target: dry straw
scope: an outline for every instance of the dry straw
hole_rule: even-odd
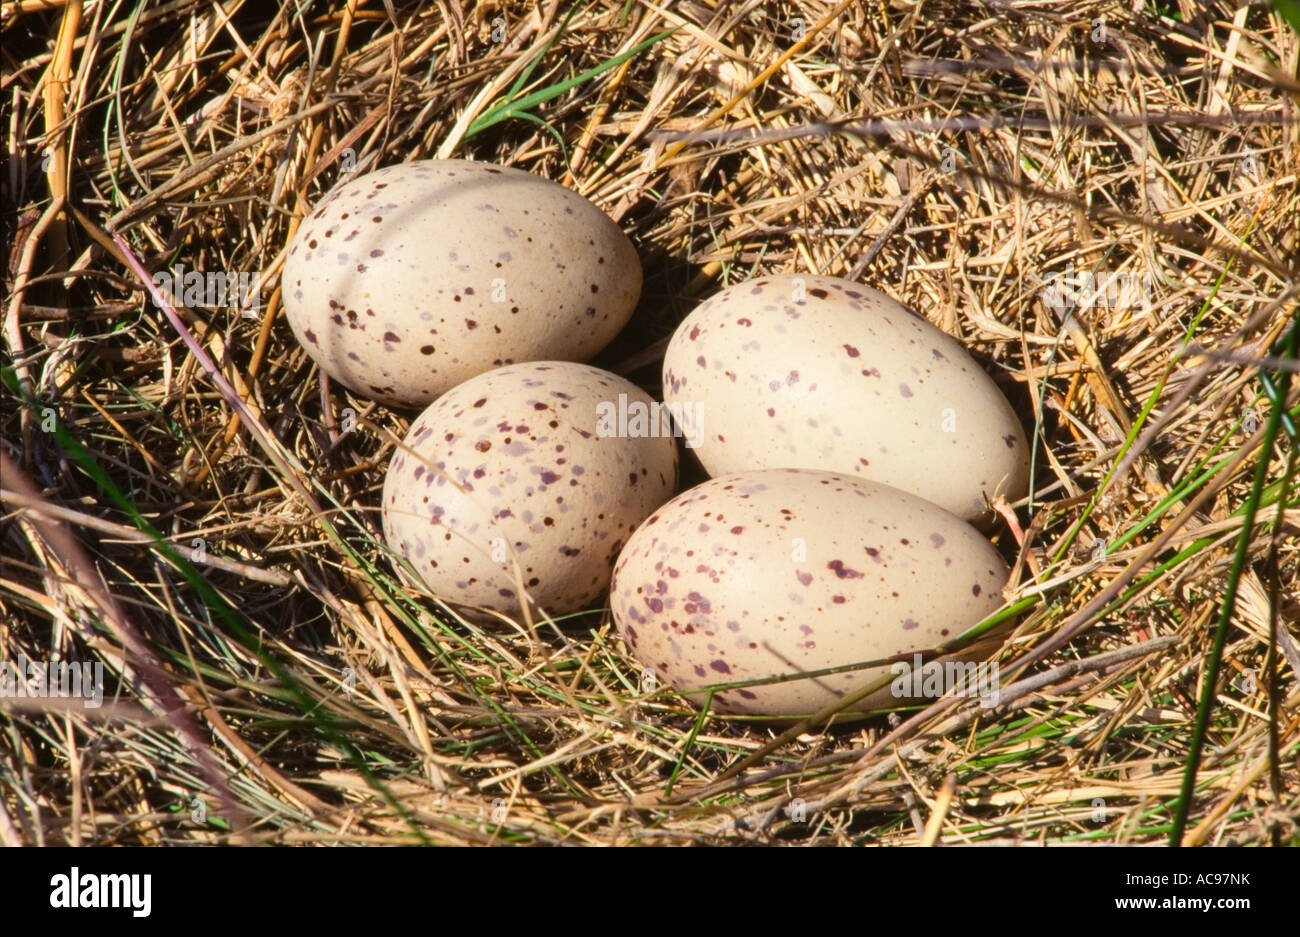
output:
[[[564,843],[1300,843],[1300,689],[1295,353],[1300,214],[1296,32],[1267,5],[1081,1],[1068,4],[824,3],[347,4],[344,8],[183,1],[124,10],[114,4],[24,0],[4,5],[7,162],[0,550],[0,657],[103,662],[106,704],[97,710],[54,699],[0,697],[0,843]],[[709,716],[646,681],[601,608],[557,622],[469,618],[399,579],[376,531],[381,472],[409,420],[325,384],[280,316],[279,268],[304,211],[351,171],[436,155],[484,159],[561,181],[600,204],[636,241],[646,268],[646,292],[633,326],[598,360],[654,392],[665,338],[700,296],[755,273],[804,271],[856,277],[885,289],[967,344],[1015,402],[1036,440],[1036,489],[1002,511],[993,537],[1016,567],[1006,609],[1018,623],[995,653],[1005,680],[997,707],[953,696],[896,716],[840,725],[826,712],[789,729]],[[190,269],[254,275],[260,304],[160,307],[144,284],[179,261]],[[1141,287],[1120,298],[1052,288],[1109,278]]]

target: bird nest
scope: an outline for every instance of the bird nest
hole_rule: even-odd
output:
[[[7,293],[3,337],[0,655],[81,685],[67,696],[14,685],[0,699],[0,841],[50,844],[195,842],[682,843],[1300,843],[1300,700],[1296,336],[1298,34],[1271,6],[1216,3],[748,3],[350,3],[345,6],[179,3],[124,9],[105,3],[20,0],[5,7]],[[1033,492],[1001,513],[990,535],[1011,566],[997,705],[955,695],[860,722],[812,719],[786,727],[705,712],[643,676],[601,606],[557,621],[481,617],[402,587],[376,526],[383,470],[414,414],[381,407],[324,380],[284,323],[279,277],[287,246],[309,208],[348,174],[413,159],[456,156],[513,166],[566,185],[600,205],[635,241],[646,275],[634,320],[596,362],[656,394],[666,337],[700,298],[751,275],[804,272],[854,278],[897,297],[968,347],[1016,405],[1034,448]],[[246,301],[155,306],[145,280],[175,268],[235,275]]]

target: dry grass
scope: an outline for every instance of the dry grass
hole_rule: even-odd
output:
[[[1167,842],[1225,591],[1236,588],[1185,842],[1300,844],[1300,656],[1295,652],[1300,574],[1294,426],[1269,429],[1279,387],[1292,422],[1300,410],[1281,370],[1260,365],[1296,315],[1300,204],[1296,35],[1267,6],[1077,3],[590,3],[572,12],[556,5],[371,2],[343,9],[177,1],[134,15],[102,2],[5,4],[6,256],[0,635],[3,656],[102,662],[107,684],[103,708],[0,698],[0,840],[48,844],[198,842],[680,843]],[[552,625],[477,624],[400,586],[375,531],[383,466],[410,418],[326,387],[279,315],[278,271],[300,216],[351,167],[451,155],[509,164],[569,185],[604,207],[636,241],[647,275],[636,320],[598,361],[656,392],[662,343],[693,302],[724,284],[762,272],[822,272],[876,283],[964,341],[997,378],[1037,436],[1036,491],[1014,508],[1027,548],[1002,521],[992,535],[1017,569],[1009,600],[1020,620],[1001,650],[1004,704],[992,712],[965,698],[859,724],[779,728],[708,717],[669,693],[641,694],[638,668],[600,608]],[[263,274],[265,305],[248,318],[227,307],[180,310],[189,331],[234,389],[225,393],[132,276],[114,234],[153,271],[169,266]],[[1045,299],[1044,281],[1069,267],[1151,277],[1147,301],[1062,311]],[[482,119],[538,56],[527,91],[554,87],[673,27],[671,36],[533,106],[528,118]],[[1263,494],[1240,568],[1232,562],[1257,464],[1264,460]]]

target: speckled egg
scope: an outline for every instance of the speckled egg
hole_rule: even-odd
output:
[[[616,564],[609,598],[614,619],[631,652],[660,679],[687,695],[706,686],[824,669],[930,649],[955,638],[1001,607],[1008,569],[998,553],[971,525],[927,501],[885,485],[841,474],[795,469],[772,469],[717,477],[685,492],[655,511],[628,541]],[[716,692],[713,707],[723,712],[778,716],[810,714],[891,671],[887,666]],[[887,687],[853,706],[854,712],[903,704]]]
[[[1004,396],[961,344],[888,296],[853,282],[821,276],[766,276],[726,288],[695,308],[673,335],[662,367],[665,402],[698,413],[692,445],[709,475],[776,467],[810,468],[855,475],[915,493],[966,519],[987,514],[986,497],[1020,498],[1027,489],[1029,452],[1021,425]]]
[[[327,374],[360,395],[394,406],[422,407],[453,386],[494,367],[533,360],[585,361],[604,347],[624,325],[638,302],[642,276],[635,250],[620,228],[594,204],[563,186],[520,170],[465,160],[423,160],[377,170],[342,184],[303,222],[285,260],[282,279],[285,314],[300,343]]]
[[[618,435],[619,421],[606,418],[619,408],[652,410],[657,405],[646,393],[622,378],[590,366],[566,362],[535,362],[494,369],[457,386],[430,405],[412,424],[386,475],[382,505],[384,534],[389,548],[408,560],[432,591],[451,602],[517,614],[524,593],[553,616],[590,607],[607,587],[613,563],[630,534],[657,507],[670,498],[676,486],[677,450],[671,435]]]

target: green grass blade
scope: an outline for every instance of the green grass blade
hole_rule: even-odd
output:
[[[1223,599],[1198,706],[1197,719],[1188,756],[1169,840],[1171,846],[1181,846],[1188,818],[1192,796],[1209,725],[1209,718],[1216,693],[1216,684],[1228,628],[1234,609],[1240,580],[1245,570],[1255,519],[1267,476],[1271,452],[1282,422],[1283,408],[1273,407],[1245,508],[1245,514]],[[1296,338],[1300,328],[1292,327],[1287,357],[1294,362],[1297,353]],[[1278,380],[1282,397],[1290,390],[1291,371],[1283,371]]]
[[[1290,25],[1296,33],[1300,35],[1300,0],[1270,0],[1271,4]]]
[[[567,80],[540,90],[515,101],[511,101],[495,106],[474,120],[467,129],[463,139],[467,139],[507,119],[522,116],[522,112],[530,110],[540,104],[547,102],[625,62],[676,32],[681,27],[675,27],[648,38],[631,49],[612,58]]]
[[[244,625],[236,611],[185,557],[139,510],[129,497],[121,491],[92,455],[63,424],[53,407],[46,407],[37,399],[26,394],[13,368],[6,366],[0,369],[0,380],[36,414],[53,413],[52,431],[58,443],[96,486],[140,530],[152,539],[152,547],[177,569],[205,604],[243,645],[248,652],[256,656],[266,668],[285,684],[304,714],[309,715],[321,733],[340,750],[375,790],[405,818],[414,835],[426,844],[430,842],[409,812],[370,769],[360,751],[341,733],[288,669],[274,656],[265,650]]]

